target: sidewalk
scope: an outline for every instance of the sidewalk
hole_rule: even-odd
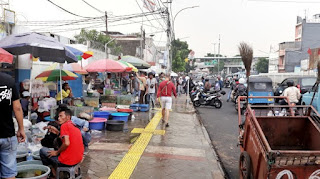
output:
[[[186,97],[182,96],[174,101],[173,110],[170,114],[169,127],[165,129],[165,134],[161,135],[163,127],[160,121],[161,113],[155,110],[148,113],[135,113],[136,119],[128,123],[129,129],[129,133],[118,132],[104,132],[97,134],[93,134],[93,140],[89,148],[90,150],[81,166],[83,178],[108,178],[111,174],[111,178],[131,178],[135,179],[154,178],[199,178],[203,179],[220,178],[224,178],[223,173],[218,163],[213,150],[208,141],[207,133],[198,120],[192,105],[186,105]],[[135,131],[142,130],[142,134],[131,134],[130,132],[135,128],[146,128],[144,129],[135,129]],[[135,142],[131,145],[130,141]]]

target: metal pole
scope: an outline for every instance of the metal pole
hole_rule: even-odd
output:
[[[140,46],[140,57],[143,61],[143,26],[142,25],[140,31],[141,29],[141,33]]]
[[[60,67],[60,91],[61,95],[60,93],[61,97],[60,95],[61,99],[61,104],[63,104],[63,101],[62,96],[63,98],[62,93],[62,71],[61,73],[63,64],[61,62]]]
[[[166,8],[166,12],[168,17],[167,18],[167,42],[166,49],[168,53],[168,65],[167,70],[168,68],[168,73],[170,73],[172,68],[172,48],[170,51],[170,43],[171,45],[170,36],[170,31],[171,33],[170,26],[170,14],[167,6]]]
[[[106,35],[108,35],[108,18],[107,11],[105,11],[105,19],[106,31]]]
[[[218,75],[220,75],[220,39],[221,35],[219,33],[219,38],[218,51]]]

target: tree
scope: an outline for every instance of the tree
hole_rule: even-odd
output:
[[[81,29],[81,30],[80,34],[74,36],[77,42],[83,44],[84,44],[88,41],[91,41],[89,42],[94,43],[95,48],[102,50],[104,50],[106,42],[107,43],[109,43],[107,47],[111,48],[112,54],[116,55],[120,55],[121,53],[121,47],[117,45],[115,41],[109,42],[112,40],[111,37],[101,32],[99,32],[95,30],[89,30]]]
[[[268,73],[269,60],[265,58],[259,58],[257,64],[256,63],[256,68],[259,73]]]
[[[181,41],[178,39],[173,41],[172,42],[172,70],[176,72],[184,72],[186,69],[186,64],[185,59],[187,58],[190,51],[188,48],[188,46],[187,42],[183,41]]]

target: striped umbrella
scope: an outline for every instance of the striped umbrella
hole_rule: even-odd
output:
[[[130,63],[126,62],[122,60],[118,60],[118,62],[119,62],[130,68],[132,68],[133,73],[134,72],[138,72],[138,69]]]
[[[43,81],[59,81],[60,79],[60,73],[61,75],[61,79],[64,81],[71,80],[75,80],[78,76],[75,74],[67,70],[61,70],[61,74],[60,71],[60,69],[53,69],[55,70],[51,70],[45,71],[41,73],[37,76],[36,75],[35,79],[41,79]]]

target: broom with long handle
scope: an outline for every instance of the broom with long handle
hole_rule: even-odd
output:
[[[251,68],[251,66],[253,58],[253,50],[251,46],[244,42],[241,42],[238,48],[239,48],[240,55],[244,64],[246,70],[247,86],[247,97],[246,102],[248,106],[248,101],[249,85],[249,80]]]

